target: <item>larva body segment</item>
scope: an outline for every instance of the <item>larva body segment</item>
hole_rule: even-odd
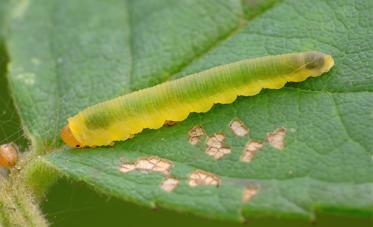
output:
[[[145,128],[158,129],[167,121],[182,121],[192,112],[206,112],[216,103],[226,104],[231,103],[239,96],[249,96],[256,95],[263,88],[277,89],[281,88],[288,82],[299,82],[311,77],[319,76],[323,73],[329,71],[334,64],[333,57],[320,52],[313,52],[292,53],[244,60],[212,68],[202,72],[193,74],[180,79],[163,83],[156,86],[140,90],[87,108],[70,118],[62,133],[63,140],[69,145],[78,147],[109,145],[114,141],[125,140],[140,132]],[[74,140],[65,138],[71,135]]]

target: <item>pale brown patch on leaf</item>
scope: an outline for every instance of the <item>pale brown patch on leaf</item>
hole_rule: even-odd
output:
[[[258,150],[260,150],[263,146],[262,142],[256,141],[249,141],[245,146],[245,148],[243,153],[240,158],[240,161],[245,162],[251,162],[251,161],[255,156]]]
[[[267,139],[269,143],[272,147],[276,149],[281,150],[284,148],[285,144],[285,140],[284,140],[286,133],[286,129],[284,128],[280,128],[267,135]]]
[[[243,191],[242,198],[242,202],[245,203],[246,203],[253,197],[257,194],[258,188],[254,187],[246,187]]]
[[[145,157],[139,158],[136,162],[132,163],[124,163],[120,166],[119,170],[122,172],[126,173],[135,170],[146,172],[157,172],[161,173],[165,175],[169,175],[169,172],[172,166],[173,166],[171,161],[163,159],[160,158],[155,156],[150,156],[152,157]]]
[[[223,157],[225,155],[231,153],[231,148],[228,147],[224,145],[224,142],[225,138],[224,134],[218,133],[208,138],[206,142],[207,147],[206,149],[206,153],[211,156],[215,159],[219,159]]]
[[[206,134],[204,130],[201,126],[197,126],[193,127],[193,128],[189,130],[189,143],[193,145],[199,144],[197,143],[201,140],[199,139]]]
[[[148,157],[150,158],[142,159],[138,160],[136,163],[136,168],[140,170],[147,171],[151,171],[163,173],[163,174],[168,175],[169,173],[169,171],[172,166],[172,165],[171,161],[166,160],[158,158],[159,157]]]
[[[161,188],[162,189],[167,192],[172,192],[179,184],[179,180],[172,177],[169,177],[167,178],[162,182],[160,186]]]
[[[133,164],[125,163],[121,165],[119,169],[121,172],[125,173],[135,170],[136,168],[135,164]]]
[[[194,187],[202,185],[212,185],[216,186],[220,185],[220,177],[212,173],[200,170],[194,170],[189,177],[188,182],[189,186]]]
[[[223,147],[225,138],[224,134],[220,133],[218,133],[208,138],[206,142],[206,145],[210,147],[214,147],[219,148]]]
[[[218,160],[216,159],[220,159],[225,155],[231,153],[231,149],[226,147],[219,148],[211,147],[207,147],[206,152],[207,154],[211,156],[215,159]]]
[[[230,128],[236,136],[242,137],[248,134],[249,133],[249,129],[244,125],[244,123],[239,120],[232,120],[229,125]]]

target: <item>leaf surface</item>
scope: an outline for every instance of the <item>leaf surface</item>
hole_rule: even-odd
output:
[[[373,17],[373,3],[369,1],[328,0],[306,1],[285,1],[246,24],[243,8],[240,1],[173,1],[91,1],[63,1],[29,0],[13,6],[9,37],[7,43],[11,60],[10,69],[10,83],[23,121],[33,140],[34,147],[54,150],[60,147],[59,131],[66,122],[67,117],[77,113],[84,107],[128,92],[219,65],[251,57],[309,50],[319,50],[333,55],[336,65],[329,74],[297,84],[291,84],[280,90],[266,90],[254,97],[241,97],[232,105],[217,105],[208,113],[191,115],[186,121],[157,130],[147,130],[130,140],[117,143],[113,147],[78,150],[62,149],[42,158],[45,164],[74,179],[83,181],[104,193],[152,207],[157,206],[186,211],[219,219],[241,220],[247,217],[260,215],[314,217],[315,211],[346,212],[371,216],[373,207],[372,123],[373,115],[373,68],[370,63],[373,56]],[[123,171],[123,164],[131,165],[144,158],[165,160],[172,164],[168,174],[179,182],[170,193],[161,188],[161,184],[168,177],[162,172]],[[225,137],[225,144],[232,152],[217,160],[206,154],[206,138],[222,131]],[[191,186],[191,176],[198,169],[217,178],[219,186],[207,185]],[[261,141],[263,145],[250,162],[239,161],[248,141]],[[285,129],[284,148],[280,150],[273,147],[267,140],[268,135],[279,129]],[[195,126],[202,126],[207,135],[196,145],[190,145],[187,134]],[[236,136],[229,127],[230,121],[238,119],[249,128],[249,134],[242,137]]]
[[[27,143],[26,138],[24,137],[22,132],[20,120],[16,111],[9,89],[8,90],[7,71],[8,55],[5,46],[5,34],[7,29],[6,20],[6,16],[8,11],[9,1],[7,0],[0,0],[0,88],[1,86],[0,93],[0,144],[15,142],[22,148],[26,147]]]

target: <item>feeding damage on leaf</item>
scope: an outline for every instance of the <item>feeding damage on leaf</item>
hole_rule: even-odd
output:
[[[171,161],[163,159],[160,158],[155,156],[150,156],[152,157],[144,157],[140,158],[136,161],[133,163],[125,163],[121,164],[119,170],[124,173],[125,173],[136,170],[147,173],[152,172],[157,172],[161,173],[165,175],[169,175],[170,169],[171,169],[173,165]]]
[[[213,157],[215,160],[223,158],[223,156],[227,155],[227,154],[231,153],[231,148],[227,147],[224,143],[225,137],[223,133],[218,133],[208,138],[206,142],[207,147],[206,150],[206,154],[207,154]]]
[[[189,139],[188,140],[191,145],[195,145],[199,143],[201,137],[205,135],[206,134],[202,126],[194,126],[193,128],[189,130],[188,135]]]
[[[267,139],[270,145],[274,148],[279,150],[283,150],[285,146],[285,141],[286,129],[284,128],[280,128],[267,135]]]
[[[242,202],[244,203],[246,203],[250,200],[257,194],[258,188],[249,186],[247,187],[243,190],[242,198]]]
[[[216,175],[212,173],[200,170],[194,170],[190,175],[188,179],[188,182],[189,186],[194,187],[202,185],[208,185],[219,186],[221,181],[219,176]]]
[[[161,182],[160,187],[163,190],[167,192],[172,192],[179,184],[179,180],[174,177],[170,177],[170,171],[173,166],[173,164],[171,161],[154,156],[149,156],[151,157],[143,157],[139,158],[134,162],[122,163],[119,168],[119,171],[123,173],[127,173],[133,171],[138,171],[146,173],[157,172],[163,174],[166,178]]]
[[[206,146],[205,153],[211,157],[216,160],[222,159],[226,155],[232,153],[232,148],[228,147],[225,143],[225,136],[223,132],[218,132],[210,136],[208,136],[205,144]],[[242,162],[248,163],[252,161],[259,150],[263,148],[264,144],[261,140],[253,140],[249,137],[247,142],[241,155],[239,159]],[[274,131],[268,133],[265,139],[269,144],[269,145],[278,150],[282,150],[285,148],[285,144],[286,128],[279,128]],[[243,137],[249,134],[249,130],[241,120],[234,118],[229,122],[229,127],[235,136],[239,137]],[[188,133],[189,139],[188,140],[190,144],[195,145],[200,141],[200,137],[206,135],[205,131],[199,124],[190,129]],[[295,129],[290,129],[289,132],[295,132]]]
[[[167,192],[171,192],[178,186],[180,181],[177,179],[173,177],[168,177],[163,181],[162,182],[160,186],[161,188],[162,189]]]
[[[244,125],[244,123],[239,120],[235,119],[237,120],[232,120],[229,125],[229,126],[233,133],[237,136],[242,137],[248,134],[249,133],[249,129]]]
[[[172,162],[155,156],[151,156],[149,157],[142,157],[133,162],[124,163],[119,166],[119,171],[123,173],[128,173],[132,171],[138,171],[146,173],[156,172],[161,173],[166,177],[160,184],[161,189],[167,192],[171,192],[180,184],[180,180],[174,177],[170,176],[170,171],[173,166]],[[200,170],[195,170],[189,175],[188,180],[188,186],[195,187],[201,185],[211,185],[218,186],[220,183],[220,177],[212,173]]]
[[[259,150],[263,147],[263,143],[258,141],[249,141],[245,146],[244,152],[243,153],[240,158],[240,161],[245,162],[251,162],[258,150]]]

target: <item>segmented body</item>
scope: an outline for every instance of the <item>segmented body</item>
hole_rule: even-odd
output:
[[[109,145],[114,141],[125,140],[140,132],[145,128],[158,129],[167,121],[181,121],[187,118],[191,112],[207,112],[216,103],[226,104],[231,103],[239,96],[250,96],[258,94],[263,88],[278,89],[283,87],[286,82],[299,82],[311,77],[319,76],[330,69],[334,63],[331,56],[318,52],[302,52],[271,56],[244,60],[216,67],[175,80],[166,82],[153,87],[140,90],[87,108],[68,120],[68,126],[73,136],[82,146],[92,146]]]

